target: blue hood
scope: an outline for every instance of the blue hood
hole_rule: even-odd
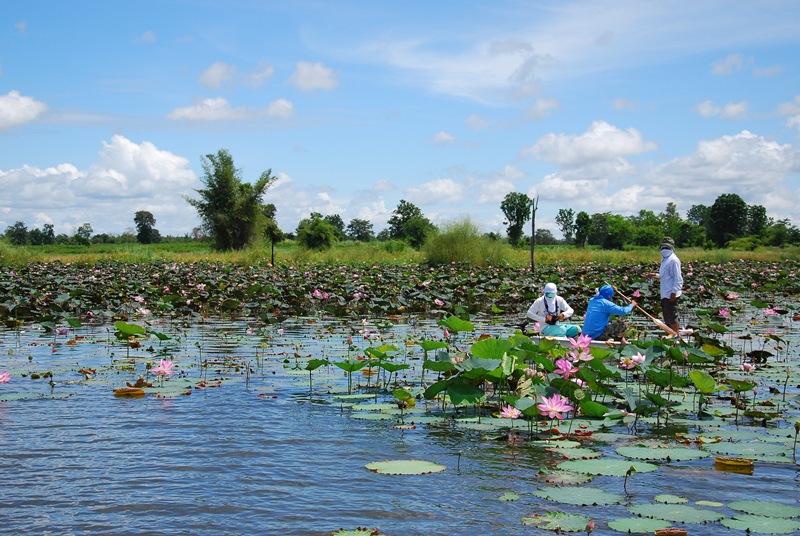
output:
[[[606,284],[601,287],[598,292],[600,296],[601,296],[606,299],[610,300],[614,295],[614,290],[612,286]]]

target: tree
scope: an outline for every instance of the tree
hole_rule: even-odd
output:
[[[204,175],[201,180],[206,188],[197,190],[201,199],[184,198],[196,208],[203,223],[203,227],[214,240],[216,248],[221,250],[241,249],[256,239],[259,230],[263,228],[264,215],[261,209],[261,200],[266,190],[276,178],[271,173],[271,168],[264,171],[254,185],[242,182],[239,170],[235,168],[232,156],[226,149],[220,149],[217,154],[206,155],[203,159]]]
[[[91,238],[93,231],[92,226],[88,223],[83,223],[76,231],[74,237],[73,235],[72,241],[77,244],[88,246],[91,244]]]
[[[322,218],[320,213],[312,213],[311,218],[302,220],[299,224],[297,230],[297,240],[303,246],[310,249],[319,250],[326,250],[331,248],[338,239],[335,227],[330,223]]]
[[[585,247],[589,234],[591,223],[591,218],[588,213],[582,211],[577,214],[575,224],[575,237],[576,245],[580,248]]]
[[[137,240],[139,243],[146,244],[156,243],[160,241],[160,234],[158,230],[154,228],[156,220],[151,212],[147,211],[138,211],[135,213],[134,220],[137,231]]]
[[[418,249],[422,244],[426,236],[437,228],[425,217],[417,206],[402,199],[387,222],[389,226],[388,231],[389,238],[394,239],[406,240],[413,247]]]
[[[632,242],[637,245],[642,246],[658,246],[665,234],[663,221],[663,217],[656,216],[651,210],[640,210],[638,215],[629,217],[628,220],[632,225]]]
[[[330,215],[326,215],[323,219],[332,225],[335,229],[337,233],[337,239],[342,242],[345,238],[345,226],[344,222],[341,217],[337,214]]]
[[[659,214],[663,230],[663,234],[673,237],[676,241],[683,221],[677,210],[677,206],[673,202],[669,202],[666,207],[665,212]],[[680,242],[676,242],[678,246],[682,245]]]
[[[697,205],[693,205],[687,212],[687,220],[692,223],[699,226],[705,226],[708,217],[709,211],[709,207],[701,204]]]
[[[720,248],[724,246],[731,240],[744,236],[747,229],[747,205],[738,194],[722,194],[715,201],[709,210],[708,217],[706,224],[709,238]]]
[[[533,201],[527,194],[516,192],[510,192],[505,197],[501,204],[501,209],[506,217],[507,233],[510,244],[516,248],[523,234],[523,228],[525,224],[531,217],[531,210],[533,205]]]
[[[265,221],[264,226],[264,237],[269,240],[271,251],[271,263],[274,267],[275,261],[275,257],[274,252],[275,248],[275,244],[285,239],[285,235],[279,227],[275,219],[277,210],[274,204],[265,204],[261,206]]]
[[[535,230],[535,240],[536,244],[541,245],[552,245],[557,244],[557,240],[549,229],[540,228]]]
[[[572,240],[573,235],[575,231],[575,213],[573,209],[562,209],[559,210],[555,220],[556,224],[558,225],[567,244],[569,244]],[[541,243],[538,238],[537,236],[537,243]]]
[[[346,233],[347,237],[353,240],[365,242],[371,241],[374,237],[373,224],[367,220],[355,218],[348,224]]]
[[[747,208],[747,234],[750,235],[760,236],[767,226],[768,220],[765,207],[761,205],[749,205]]]
[[[28,242],[28,231],[26,225],[21,221],[17,221],[5,230],[5,235],[11,244],[19,246],[26,245]]]

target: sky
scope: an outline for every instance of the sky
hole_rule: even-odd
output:
[[[696,0],[690,1],[406,0],[402,2],[351,0],[153,0],[121,1],[3,0],[0,23],[0,232],[20,220],[31,230],[52,223],[56,233],[71,234],[85,222],[97,233],[135,232],[133,217],[140,210],[152,212],[161,235],[185,236],[202,223],[187,198],[200,198],[204,156],[228,149],[244,182],[254,182],[268,169],[276,178],[262,200],[276,205],[278,227],[289,233],[312,212],[368,220],[380,232],[401,199],[413,203],[439,227],[468,218],[486,232],[506,233],[501,202],[510,191],[538,198],[536,225],[562,236],[554,219],[560,209],[631,216],[645,210],[661,213],[671,201],[683,217],[694,204],[711,205],[720,194],[737,193],[746,203],[763,205],[770,217],[800,225],[800,3],[795,0]]]

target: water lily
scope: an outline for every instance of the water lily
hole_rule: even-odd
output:
[[[632,297],[638,298],[642,296],[639,290],[637,289],[633,292]]]
[[[623,369],[630,370],[634,369],[637,365],[631,357],[624,356],[620,358],[619,367]]]
[[[739,295],[740,294],[731,292],[726,295],[726,299],[729,300],[733,300],[739,298]]]
[[[565,379],[569,379],[573,375],[578,372],[578,368],[573,366],[573,364],[569,360],[565,359],[559,359],[555,361],[556,368],[553,372],[561,376]]]
[[[730,312],[726,309],[720,309],[718,312],[718,316],[725,317],[729,316]]]
[[[515,407],[508,405],[502,405],[500,415],[501,418],[515,419],[521,417],[521,411]]]
[[[10,374],[6,371],[0,371],[0,384],[3,384],[8,382],[12,379],[11,378]]]
[[[763,313],[767,316],[776,316],[777,314],[777,312],[772,308],[765,308],[767,309],[763,309]]]
[[[58,328],[57,330],[57,334],[60,335],[67,335],[68,333],[68,328]]]
[[[175,364],[173,360],[161,359],[159,365],[152,369],[153,374],[157,376],[170,376],[175,373],[174,368]]]
[[[441,299],[436,298],[435,300],[434,298],[434,302],[438,307],[442,307],[444,304],[444,303]]]
[[[546,416],[551,419],[555,418],[561,420],[565,417],[561,414],[575,409],[572,405],[568,404],[569,399],[557,393],[550,398],[542,396],[542,403],[538,404],[537,407],[540,411],[541,415]]]
[[[573,338],[569,338],[570,343],[572,348],[588,349],[593,338],[587,336],[581,333],[576,339]]]
[[[751,373],[755,371],[756,370],[756,366],[750,363],[742,363],[744,364],[740,365],[739,370],[744,372],[747,373]]]

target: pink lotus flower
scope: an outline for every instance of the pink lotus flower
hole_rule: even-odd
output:
[[[726,294],[726,299],[729,300],[733,300],[739,298],[739,294],[737,293],[731,293],[733,292]]]
[[[630,358],[634,363],[638,365],[642,365],[645,361],[647,357],[639,352],[636,352],[638,353],[634,355]]]
[[[720,309],[718,312],[718,316],[725,317],[729,316],[730,312],[726,309]]]
[[[535,322],[533,326],[533,330],[535,333],[539,333],[541,330],[541,326],[539,322],[537,322],[539,321]]]
[[[175,371],[173,370],[175,365],[174,361],[164,359],[160,359],[160,364],[152,369],[153,374],[157,376],[171,376]]]
[[[436,298],[435,300],[434,298],[434,302],[438,307],[442,307],[444,304],[444,303],[441,299]]]
[[[743,363],[738,369],[746,373],[751,373],[755,371],[756,370],[756,366],[750,363]]]
[[[767,316],[773,316],[777,315],[777,312],[772,308],[765,308],[767,309],[763,309],[763,313]]]
[[[561,376],[565,379],[569,379],[573,375],[578,372],[578,368],[573,366],[571,362],[566,359],[559,359],[555,361],[556,368],[553,372]]]
[[[6,371],[0,371],[0,384],[3,384],[8,382],[12,379],[11,378],[10,374]]]
[[[633,292],[632,296],[637,298],[641,297],[641,294],[639,290],[637,289]]]
[[[502,418],[515,419],[521,417],[521,411],[518,409],[510,405],[503,405],[501,409],[500,416]]]
[[[68,328],[58,328],[57,330],[57,334],[60,335],[67,335],[68,333]]]
[[[569,338],[570,343],[572,348],[588,349],[592,340],[592,338],[585,335],[584,334],[580,334],[577,339]]]
[[[536,406],[540,411],[541,415],[546,416],[551,419],[555,418],[561,420],[565,417],[561,413],[570,411],[574,409],[573,405],[568,404],[568,399],[557,393],[549,398],[542,396],[542,403]]]
[[[630,370],[634,369],[637,365],[636,364],[631,357],[628,357],[624,356],[620,358],[619,367],[623,369]]]

